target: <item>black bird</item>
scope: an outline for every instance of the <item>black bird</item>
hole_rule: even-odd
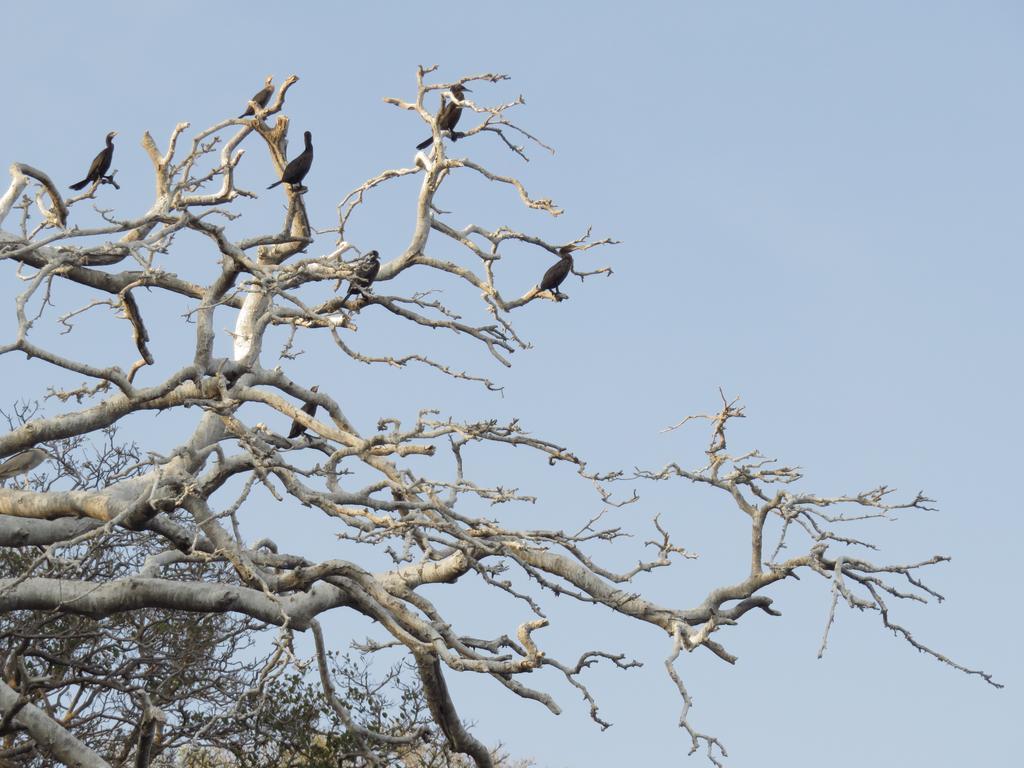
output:
[[[453,131],[461,116],[462,108],[453,102],[448,102],[442,94],[441,104],[436,117],[436,121],[440,131]],[[457,84],[450,89],[455,98],[461,101],[465,92],[472,92],[462,84]],[[433,136],[417,145],[418,150],[426,149],[433,142]],[[454,133],[451,137],[452,141],[457,140]]]
[[[306,428],[298,421],[294,419],[288,437],[289,439],[293,439],[303,434]],[[302,411],[311,417],[315,416],[318,405],[314,402],[308,402],[302,407]],[[310,392],[318,392],[318,385],[315,385],[310,388]]]
[[[570,272],[573,266],[573,260],[571,253],[578,248],[575,244],[561,247],[558,252],[560,257],[559,261],[549,268],[543,276],[538,291],[550,290],[555,297],[556,301],[561,301],[564,297],[558,289]]]
[[[271,184],[267,189],[271,189],[282,183],[286,183],[293,187],[300,186],[302,181],[309,171],[313,160],[312,136],[310,131],[305,131],[304,135],[305,145],[305,150],[289,162],[285,168],[280,181]]]
[[[366,291],[376,278],[380,269],[380,262],[377,250],[371,250],[355,266],[355,271],[350,280],[350,286],[344,299],[343,304],[353,295],[357,295]]]
[[[115,130],[106,135],[106,147],[95,157],[90,166],[86,177],[81,181],[71,185],[70,188],[74,190],[80,190],[90,183],[98,181],[105,178],[112,162],[113,144],[113,138],[118,134]]]
[[[274,89],[272,82],[273,80],[273,74],[266,78],[264,87],[254,95],[250,101],[256,103],[261,109],[266,107],[273,93]],[[255,114],[253,107],[250,103],[244,112],[237,119],[241,119]]]

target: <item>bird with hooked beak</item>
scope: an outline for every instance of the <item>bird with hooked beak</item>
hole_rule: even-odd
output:
[[[242,119],[255,114],[253,104],[255,104],[261,109],[265,108],[269,102],[274,90],[273,83],[273,74],[266,78],[264,87],[252,97],[244,112],[240,115],[238,119]]]
[[[305,150],[287,163],[280,180],[268,186],[267,189],[271,189],[285,182],[295,192],[304,192],[305,190],[301,183],[309,171],[313,160],[313,149],[311,132],[307,130],[304,134]]]
[[[545,272],[538,287],[538,291],[551,291],[556,301],[560,302],[566,297],[559,291],[559,287],[570,273],[574,264],[571,253],[579,248],[576,244],[570,244],[558,249],[559,260]]]
[[[376,278],[380,269],[379,253],[375,250],[371,250],[359,261],[354,264],[354,272],[351,277],[348,291],[343,300],[343,305],[352,295],[366,295],[370,286]]]
[[[107,175],[112,161],[113,148],[113,138],[117,135],[117,131],[110,131],[106,137],[106,146],[97,155],[92,162],[85,178],[77,183],[70,185],[70,188],[77,191],[82,189],[89,184],[104,181],[114,183]]]
[[[453,142],[459,137],[453,132],[461,116],[462,108],[453,101],[448,102],[442,94],[441,104],[435,119],[440,132],[448,131]],[[462,84],[457,84],[451,87],[451,93],[456,100],[462,101],[465,92],[472,92]],[[433,136],[416,145],[418,150],[423,150],[433,142]]]

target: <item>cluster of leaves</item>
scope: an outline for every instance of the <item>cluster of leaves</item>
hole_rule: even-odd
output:
[[[325,702],[321,689],[302,671],[292,671],[267,682],[261,693],[252,695],[248,710],[210,729],[207,722],[206,745],[187,747],[154,762],[155,768],[331,768],[368,765],[372,762],[397,768],[468,768],[473,764],[467,758],[452,752],[445,739],[435,731],[425,730],[423,738],[413,743],[372,742],[373,754],[367,757],[364,746]],[[331,678],[341,683],[337,692],[355,715],[358,725],[385,736],[400,737],[423,729],[432,722],[421,688],[415,683],[414,668],[403,661],[393,666],[380,678],[374,677],[366,657],[330,653]],[[494,761],[501,768],[528,768],[530,761],[513,761],[495,749]]]

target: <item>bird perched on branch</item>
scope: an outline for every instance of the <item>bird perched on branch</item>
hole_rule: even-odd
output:
[[[288,436],[290,440],[298,437],[304,433],[306,428],[297,420],[293,420]],[[301,408],[302,412],[314,418],[318,406],[316,402],[308,402]],[[310,392],[318,392],[318,385],[315,385],[310,388]]]
[[[26,474],[40,465],[50,457],[49,452],[37,447],[32,448],[15,454],[0,464],[0,480],[9,479],[21,474]]]
[[[559,287],[564,281],[572,269],[574,263],[571,254],[578,246],[570,244],[562,247],[558,251],[560,259],[545,272],[539,285],[538,291],[550,290],[557,301],[561,301],[565,296],[559,292]]]
[[[273,75],[269,75],[265,81],[265,86],[252,97],[245,111],[240,115],[238,120],[255,114],[252,104],[253,102],[262,109],[266,107],[273,93],[274,89],[272,82],[273,80]]]
[[[350,286],[344,299],[343,304],[352,296],[365,293],[376,278],[380,269],[379,255],[375,249],[365,255],[360,261],[355,264],[355,270],[350,280]]]
[[[106,135],[106,147],[95,157],[90,166],[87,175],[83,180],[71,185],[70,188],[77,191],[83,189],[86,185],[102,180],[109,180],[107,173],[110,167],[112,161],[113,145],[113,138],[117,135],[117,131],[112,131]]]
[[[271,189],[282,183],[287,183],[293,188],[300,186],[302,181],[309,171],[313,160],[312,136],[310,131],[304,131],[305,150],[287,164],[279,181],[269,185],[267,189]]]
[[[453,131],[461,116],[462,108],[453,101],[449,103],[442,94],[441,104],[435,119],[440,131]],[[456,84],[450,89],[452,94],[457,100],[461,101],[465,92],[472,92],[462,84]],[[434,137],[430,137],[416,146],[418,150],[426,149],[432,142]],[[452,141],[456,141],[457,137],[453,133],[451,137]]]

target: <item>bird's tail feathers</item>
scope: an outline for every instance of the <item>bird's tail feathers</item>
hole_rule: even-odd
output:
[[[426,148],[431,145],[433,141],[433,137],[431,137],[417,145],[417,150],[422,150]]]
[[[89,182],[88,178],[69,186],[70,189],[77,191],[83,189]]]
[[[283,182],[280,180],[272,184],[267,187],[268,190],[273,188],[281,184]]]

